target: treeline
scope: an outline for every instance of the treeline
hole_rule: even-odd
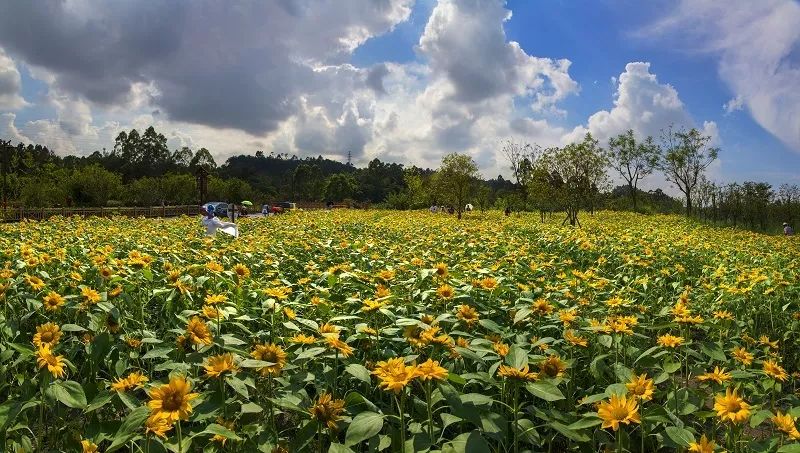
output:
[[[196,173],[202,166],[209,174],[207,201],[252,201],[257,204],[277,201],[326,202],[380,206],[396,209],[418,209],[436,205],[451,205],[460,213],[468,202],[478,209],[493,208],[538,211],[543,218],[557,212],[565,213],[564,223],[579,224],[578,212],[602,209],[632,210],[650,213],[686,213],[707,221],[769,231],[784,221],[794,224],[800,217],[800,190],[795,184],[775,188],[764,182],[718,185],[706,179],[705,171],[720,153],[700,131],[666,129],[658,140],[652,137],[639,138],[630,130],[601,144],[588,133],[583,140],[561,147],[546,148],[509,141],[499,150],[509,163],[512,178],[483,179],[471,157],[456,153],[446,156],[436,171],[373,159],[364,168],[321,157],[301,157],[257,151],[253,154],[234,155],[219,166],[208,149],[169,149],[166,137],[151,126],[141,133],[135,129],[118,134],[112,150],[100,150],[84,156],[59,156],[42,145],[2,142],[2,194],[9,203],[32,207],[55,206],[88,206],[193,204],[199,201]],[[683,194],[679,200],[660,190],[642,191],[638,183],[658,171]]]
[[[508,141],[502,149],[516,180],[524,209],[537,209],[541,212],[565,211],[566,221],[576,225],[578,212],[583,209],[591,212],[598,207],[646,212],[672,213],[682,210],[688,215],[713,223],[764,231],[779,231],[784,221],[793,226],[800,217],[800,188],[796,185],[784,184],[775,190],[770,183],[748,181],[741,183],[718,184],[709,180],[705,171],[717,159],[720,149],[711,145],[711,138],[694,129],[677,131],[670,126],[664,130],[659,140],[651,136],[640,138],[631,130],[611,138],[604,147],[588,133],[582,141],[560,147],[546,148]],[[669,196],[659,189],[645,193],[638,188],[639,183],[657,171],[683,195],[680,201]],[[609,190],[612,178],[624,184]]]

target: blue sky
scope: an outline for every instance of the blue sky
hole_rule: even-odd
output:
[[[238,16],[201,2],[166,8],[164,23],[148,23],[139,31],[125,18],[159,7],[136,2],[100,3],[92,12],[63,9],[47,17],[42,11],[17,5],[4,6],[24,23],[26,18],[58,32],[32,43],[20,41],[25,29],[0,33],[0,79],[6,74],[18,93],[0,94],[0,135],[45,142],[60,152],[82,153],[111,145],[118,131],[152,124],[169,136],[171,146],[208,147],[221,161],[230,154],[260,150],[342,158],[349,149],[360,163],[375,157],[433,167],[444,153],[455,150],[473,154],[486,176],[508,172],[498,153],[498,143],[508,138],[548,145],[565,143],[590,131],[602,140],[630,127],[642,135],[655,134],[669,122],[705,130],[722,150],[720,160],[709,172],[719,182],[754,180],[800,183],[800,36],[800,4],[794,0],[668,1],[590,0],[387,0],[380,8],[368,0],[306,0],[303,7],[289,8],[282,0],[271,0],[252,7],[248,15]],[[97,37],[70,26],[76,22],[111,24],[110,31],[98,26]],[[114,61],[98,71],[96,61]],[[21,26],[0,23],[0,31]],[[110,42],[95,49],[92,42]]]
[[[509,40],[517,41],[528,54],[557,59],[566,58],[571,60],[570,74],[580,85],[580,95],[565,99],[561,106],[569,113],[559,122],[571,127],[581,124],[589,116],[600,109],[607,109],[613,104],[616,85],[612,79],[618,77],[626,63],[634,61],[649,61],[660,81],[674,86],[690,114],[697,120],[712,120],[718,125],[725,171],[720,179],[727,181],[767,180],[775,184],[800,181],[800,154],[765,130],[744,111],[725,112],[723,105],[736,95],[717,75],[717,60],[714,55],[671,46],[667,43],[639,38],[639,30],[660,18],[669,7],[669,3],[662,1],[644,2],[633,0],[563,0],[545,1],[511,0],[506,5],[513,17],[503,25]],[[355,64],[372,64],[389,58],[400,63],[419,60],[419,55],[413,51],[436,2],[428,1],[416,5],[409,21],[398,26],[393,32],[370,40],[356,51],[352,59]]]

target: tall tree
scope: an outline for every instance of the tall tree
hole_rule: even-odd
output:
[[[345,173],[339,173],[330,176],[326,181],[324,190],[325,198],[329,201],[338,202],[353,198],[357,189],[357,182],[352,175]]]
[[[590,133],[587,133],[582,142],[570,144],[562,148],[550,148],[545,150],[542,163],[553,181],[552,183],[555,187],[559,187],[558,198],[562,207],[566,212],[566,216],[562,224],[569,222],[571,226],[580,225],[578,218],[578,213],[581,208],[591,204],[596,191],[604,184],[606,176],[605,170],[608,161],[604,151]]]
[[[293,176],[293,184],[295,196],[304,201],[316,201],[321,198],[324,187],[324,181],[321,170],[317,165],[308,163],[302,163],[296,167]]]
[[[702,135],[697,129],[693,128],[687,132],[681,131],[676,131],[670,126],[662,135],[664,154],[661,159],[660,166],[667,180],[677,186],[685,198],[687,215],[692,214],[692,197],[701,176],[712,162],[718,158],[719,148],[710,146],[711,137]]]
[[[617,171],[627,184],[630,192],[633,209],[637,211],[637,204],[638,182],[642,179],[651,174],[658,164],[661,153],[660,148],[649,135],[644,141],[637,141],[631,128],[628,131],[610,139],[608,156],[611,167]]]
[[[503,146],[501,151],[508,161],[517,185],[522,187],[523,183],[524,162],[531,150],[531,145],[519,143],[513,140],[507,140]]]
[[[480,177],[477,165],[473,159],[468,155],[456,153],[452,153],[445,156],[436,175],[437,181],[437,187],[445,201],[453,206],[458,214],[458,218],[461,219],[466,203],[468,203],[474,195],[476,189],[477,181]]]
[[[193,157],[190,162],[190,168],[193,172],[199,167],[205,167],[208,171],[216,169],[217,165],[212,155],[207,149],[203,147],[198,150]]]

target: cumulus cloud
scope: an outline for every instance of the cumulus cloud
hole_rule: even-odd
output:
[[[152,100],[173,120],[214,126],[235,128],[257,134],[273,131],[300,108],[298,97],[326,89],[331,80],[314,71],[314,65],[340,63],[357,47],[371,37],[384,33],[409,17],[413,0],[357,0],[342,2],[334,0],[270,1],[240,3],[235,5],[213,1],[162,3],[128,1],[110,2],[91,0],[77,2],[46,0],[35,5],[27,2],[3,2],[0,6],[0,43],[31,65],[42,67],[54,74],[54,86],[60,91],[78,95],[96,104],[110,106],[135,102],[139,84],[155,86]]]
[[[21,76],[14,61],[6,54],[2,47],[0,47],[0,109],[7,110],[16,110],[22,108],[27,104],[21,94]]]
[[[800,151],[800,55],[800,3],[793,0],[733,0],[722,2],[711,0],[682,0],[668,16],[644,30],[642,34],[669,37],[689,49],[708,53],[719,57],[718,69],[721,78],[736,96],[726,106],[726,111],[732,111],[744,106],[757,123],[796,151]]]
[[[599,111],[590,116],[586,125],[579,126],[563,137],[565,142],[580,140],[585,133],[589,132],[602,143],[607,143],[608,139],[632,128],[638,135],[659,137],[661,130],[671,125],[677,128],[685,128],[698,127],[687,111],[675,88],[668,84],[660,83],[655,73],[650,72],[650,62],[632,62],[627,64],[618,78],[613,109]],[[700,129],[717,141],[718,133],[715,122],[706,121]]]
[[[453,88],[446,94],[453,100],[476,103],[501,95],[524,96],[534,95],[533,106],[538,109],[547,107],[577,91],[578,85],[568,74],[570,64],[569,60],[555,60],[530,56],[515,42],[508,42],[502,24],[511,17],[511,12],[505,8],[503,1],[465,0],[440,0],[432,13],[418,46],[427,59],[435,74],[448,80]]]
[[[507,174],[506,163],[498,155],[502,140],[511,137],[548,146],[559,142],[566,130],[550,122],[560,115],[559,103],[580,89],[569,73],[571,61],[538,57],[507,38],[503,26],[511,14],[503,0],[438,0],[416,47],[418,61],[403,63],[381,62],[363,68],[353,65],[352,52],[369,39],[388,32],[409,17],[414,0],[277,0],[223,4],[209,0],[163,4],[120,0],[115,2],[46,0],[34,6],[23,2],[0,2],[0,44],[49,87],[48,101],[56,116],[18,126],[31,141],[40,141],[62,153],[85,152],[114,145],[112,131],[153,126],[168,137],[170,147],[207,147],[221,163],[230,155],[262,149],[267,152],[344,157],[350,151],[358,164],[373,158],[436,167],[445,152],[457,151],[472,154],[487,175]],[[27,23],[40,24],[34,34]]]
[[[0,113],[0,137],[4,137],[4,139],[9,140],[14,144],[22,142],[26,143],[30,142],[30,139],[24,135],[16,126],[15,122],[16,118],[15,113]]]
[[[739,95],[731,99],[722,106],[725,111],[727,115],[735,111],[743,110],[744,104],[744,96]]]

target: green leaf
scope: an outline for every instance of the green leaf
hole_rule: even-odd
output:
[[[533,395],[546,401],[557,401],[565,398],[561,391],[556,386],[551,383],[542,381],[543,382],[536,382],[527,384],[526,389]]]
[[[382,414],[369,411],[365,411],[360,413],[354,417],[347,430],[345,438],[345,446],[353,446],[378,434],[381,430],[383,426],[384,418]]]
[[[70,408],[83,409],[87,407],[87,399],[83,389],[80,384],[74,381],[66,381],[53,384],[48,390],[51,391],[53,396],[59,401]]]
[[[232,335],[228,334],[227,334],[220,337],[223,341],[225,346],[236,346],[246,344],[246,342]]]
[[[763,409],[752,415],[750,419],[750,427],[754,428],[759,425],[765,420],[773,416],[772,412],[765,409]]]
[[[671,374],[675,372],[681,368],[681,363],[679,362],[668,362],[664,361],[663,368],[665,372]]]
[[[362,365],[353,363],[348,365],[345,369],[345,371],[363,382],[369,384],[371,375],[368,369]]]
[[[113,394],[107,391],[98,394],[86,408],[86,409],[83,411],[87,413],[93,411],[102,407],[112,400]]]
[[[621,396],[622,395],[626,395],[628,392],[626,385],[621,383],[616,383],[608,386],[605,391],[605,395],[608,397],[615,395]]]
[[[516,345],[512,345],[509,349],[509,351],[505,358],[506,363],[511,366],[519,369],[528,364],[528,352]]]
[[[65,324],[60,327],[61,331],[68,332],[80,332],[88,330],[76,324]]]
[[[700,350],[706,355],[711,358],[722,362],[726,362],[727,358],[721,346],[715,343],[709,342],[705,342],[701,344]]]
[[[483,394],[475,393],[470,393],[466,394],[460,395],[460,399],[463,404],[471,404],[477,406],[487,406],[493,404],[493,399],[489,396]]]
[[[487,319],[480,319],[479,324],[488,330],[492,331],[493,332],[502,334],[502,330],[499,325],[495,322],[491,320]]]
[[[634,362],[634,364],[636,363],[643,358],[651,356],[651,354],[660,348],[660,346],[653,346],[645,351],[641,354],[639,356]]]
[[[219,435],[231,440],[242,440],[242,438],[232,431],[218,424],[211,424],[206,427],[206,430],[196,435],[205,434]]]
[[[800,453],[800,443],[795,443],[791,444],[782,446],[784,447],[779,448],[777,452],[780,453]]]
[[[694,442],[695,438],[691,432],[684,428],[680,428],[675,426],[668,426],[666,429],[666,433],[669,438],[678,445],[684,447],[688,447],[690,443]]]
[[[485,439],[482,438],[478,431],[473,431],[469,433],[465,433],[458,436],[450,442],[444,445],[442,449],[442,453],[490,453],[491,451],[488,444]]]
[[[588,436],[573,429],[559,422],[554,421],[550,423],[552,427],[565,436],[570,439],[577,442],[587,442],[591,439]]]
[[[125,392],[116,392],[116,394],[126,407],[132,410],[134,410],[139,407],[139,401],[133,396]]]
[[[111,445],[105,451],[109,453],[125,446],[129,440],[133,438],[150,414],[149,408],[145,406],[141,406],[132,411],[125,419],[115,434]]]
[[[5,343],[10,347],[18,352],[24,357],[28,357],[34,355],[35,351],[32,347],[25,345],[17,343]]]
[[[239,364],[243,368],[263,368],[269,366],[275,365],[274,363],[266,361],[261,360],[249,359],[245,359]]]
[[[447,377],[448,381],[458,385],[462,385],[462,386],[466,384],[466,380],[461,376],[457,374],[453,373],[448,373]]]
[[[325,348],[319,347],[311,348],[306,350],[302,352],[296,356],[296,360],[300,360],[307,359],[314,357],[321,354],[325,351]]]
[[[440,413],[440,417],[442,420],[443,424],[442,429],[444,429],[448,426],[452,424],[457,423],[463,420],[462,418],[448,413]]]
[[[169,353],[175,349],[172,347],[161,347],[159,348],[155,348],[147,352],[141,359],[164,358],[169,358]]]
[[[591,416],[583,418],[567,426],[569,429],[576,430],[593,427],[601,424],[603,420],[596,416],[592,415]]]
[[[254,403],[250,402],[241,405],[241,411],[243,414],[250,413],[259,413],[263,411],[262,407]]]
[[[611,348],[613,343],[613,338],[609,335],[601,335],[597,338],[599,343],[607,348]]]
[[[328,452],[329,453],[353,453],[353,450],[352,450],[346,446],[338,443],[332,442],[329,447]]]
[[[225,378],[225,382],[235,391],[239,394],[243,396],[244,398],[249,399],[249,392],[245,382],[237,377],[233,376],[229,376]]]
[[[516,324],[525,319],[530,315],[532,311],[528,308],[520,308],[516,313],[514,317],[513,323]]]

